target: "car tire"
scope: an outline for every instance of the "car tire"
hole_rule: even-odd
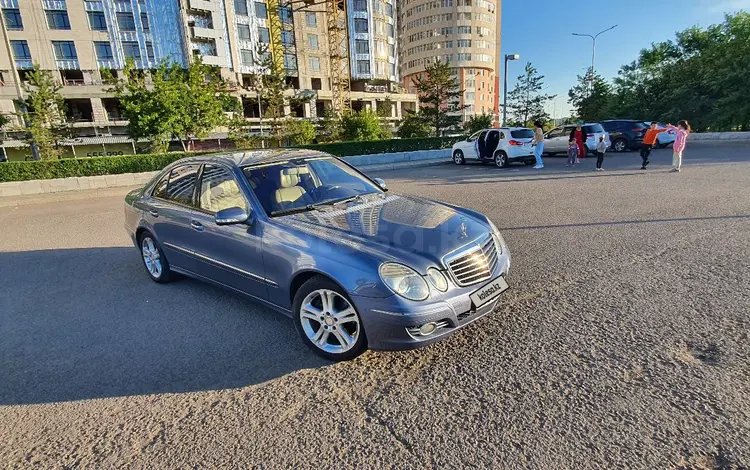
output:
[[[457,165],[461,165],[465,164],[465,158],[463,152],[460,150],[455,150],[453,153],[453,162]]]
[[[317,275],[307,280],[297,291],[294,296],[292,311],[295,328],[306,345],[316,354],[331,361],[345,361],[353,359],[363,353],[367,348],[367,340],[360,316],[351,300],[341,287],[326,277]]]
[[[612,149],[616,152],[623,152],[628,149],[628,144],[626,140],[624,139],[616,139],[612,144]]]
[[[160,245],[153,235],[149,231],[145,231],[138,237],[138,243],[141,253],[141,259],[146,270],[150,278],[157,283],[167,283],[172,279],[173,275],[166,257]]]
[[[503,151],[499,151],[495,153],[494,158],[494,162],[496,167],[501,168],[507,167],[509,164],[508,158],[507,154]]]
[[[526,166],[530,166],[535,164],[536,162],[536,160],[525,160],[524,163]]]

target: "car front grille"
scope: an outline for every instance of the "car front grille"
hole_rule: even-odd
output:
[[[448,261],[448,267],[454,279],[459,286],[469,286],[489,279],[494,271],[498,261],[498,255],[494,239],[491,235],[479,244],[455,256]]]

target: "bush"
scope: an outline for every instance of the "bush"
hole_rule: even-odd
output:
[[[193,153],[176,152],[163,154],[147,154],[124,156],[75,158],[41,161],[17,161],[0,163],[0,182],[21,181],[30,180],[145,172],[161,170],[169,164]],[[343,142],[301,146],[303,148],[325,152],[341,157],[346,156],[450,148],[460,137],[398,139],[367,141]]]
[[[340,157],[384,153],[402,152],[409,151],[442,149],[449,148],[456,142],[464,138],[459,136],[457,137],[434,137],[403,139],[395,139],[368,141],[358,141],[327,143],[303,146],[303,148],[329,153]]]

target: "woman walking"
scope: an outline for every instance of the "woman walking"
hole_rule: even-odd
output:
[[[544,146],[544,141],[543,124],[538,120],[534,122],[535,129],[534,132],[534,137],[533,141],[535,148],[535,153],[536,165],[532,168],[536,169],[540,169],[544,168],[542,157]]]
[[[586,139],[586,135],[582,127],[583,121],[578,120],[576,127],[572,129],[570,135],[570,139],[575,139],[578,146],[578,154],[579,158],[586,158],[586,151],[584,143]],[[579,163],[578,161],[575,163]]]
[[[677,135],[673,147],[673,159],[672,166],[673,164],[672,172],[680,172],[682,163],[682,154],[686,145],[687,137],[691,131],[689,123],[685,120],[681,120],[676,127],[670,124],[667,127],[672,130],[676,131]]]

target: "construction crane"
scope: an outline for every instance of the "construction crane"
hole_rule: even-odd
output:
[[[332,98],[332,111],[335,117],[340,117],[350,111],[350,95],[349,50],[347,27],[347,0],[277,0],[279,9],[289,7],[296,11],[309,11],[313,7],[325,4],[326,22],[326,29],[328,44]],[[280,29],[277,34],[281,35]]]

